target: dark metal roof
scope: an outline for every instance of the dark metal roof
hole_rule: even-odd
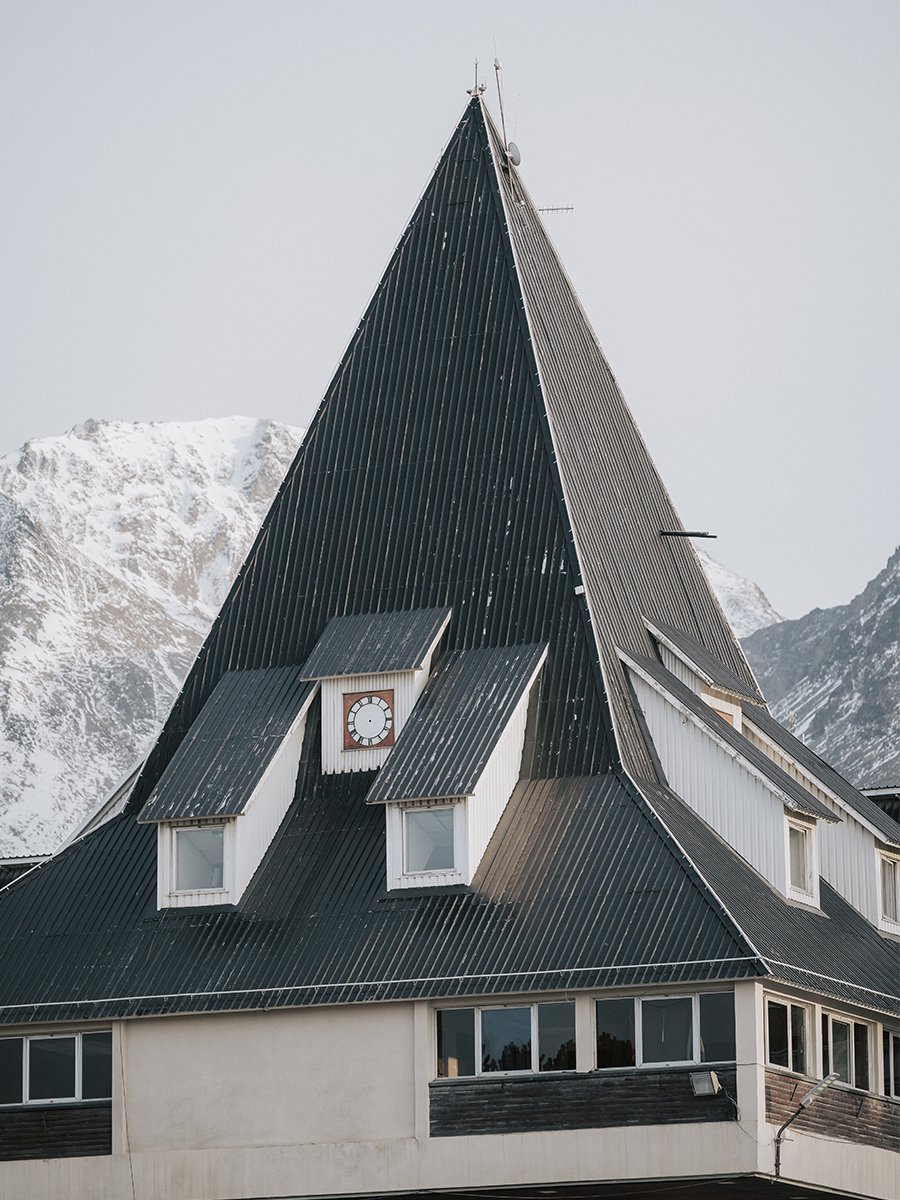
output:
[[[296,667],[228,672],[222,677],[162,775],[138,818],[146,822],[168,820],[233,816],[243,812],[277,750],[313,696],[317,684],[303,681]]]
[[[317,705],[310,711],[295,800],[238,908],[155,910],[156,836],[154,828],[122,814],[13,885],[0,898],[0,1023],[461,995],[747,977],[761,969],[749,946],[630,784],[616,772],[601,777],[540,780],[519,785],[508,804],[470,888],[410,893],[385,891],[385,820],[383,808],[364,804],[373,773],[321,774]]]
[[[300,672],[303,679],[320,679],[337,676],[375,674],[415,670],[421,668],[450,619],[451,610],[447,607],[395,612],[356,614],[332,618]]]
[[[669,644],[675,653],[687,660],[708,683],[740,697],[763,704],[763,698],[757,686],[745,678],[740,677],[719,660],[717,656],[696,640],[673,626],[660,620],[647,621],[651,634]]]
[[[630,667],[655,679],[663,688],[766,778],[782,795],[790,807],[807,815],[836,824],[842,819],[783,770],[762,751],[726,721],[687,686],[658,662],[632,655],[623,655],[624,660]]]
[[[639,783],[652,806],[729,911],[736,916],[744,932],[774,975],[785,981],[838,999],[892,1013],[900,1013],[900,942],[881,935],[824,880],[819,881],[821,911],[789,903],[676,795],[662,785]]]
[[[900,825],[883,809],[859,791],[801,741],[764,710],[755,707],[743,709],[743,717],[778,746],[785,754],[795,759],[797,763],[829,789],[875,829],[883,840],[893,845],[900,845]]]
[[[547,645],[482,648],[448,654],[424,690],[387,761],[377,775],[367,799],[369,804],[408,799],[446,798],[471,795],[518,703],[535,677],[547,653]]]

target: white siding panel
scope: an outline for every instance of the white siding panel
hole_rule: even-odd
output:
[[[234,872],[234,901],[240,898],[261,862],[293,799],[305,732],[306,718],[305,712],[298,722],[282,743],[255,791],[247,808],[236,820]]]
[[[762,782],[717,742],[637,675],[632,674],[635,689],[669,785],[740,854],[781,891],[786,892],[786,871],[784,844],[784,804]]]
[[[707,686],[704,680],[689,667],[681,658],[676,655],[664,643],[658,643],[663,664],[667,670],[698,695],[702,688]]]
[[[837,826],[820,821],[818,828],[819,864],[821,874],[841,896],[868,920],[878,925],[880,902],[875,836],[855,818],[851,809],[836,802],[830,793],[825,791],[813,777],[798,767],[794,760],[784,754],[749,723],[743,730],[745,736],[788,774],[802,784],[842,820]]]
[[[410,714],[429,677],[431,661],[430,656],[422,668],[416,671],[374,675],[347,676],[325,679],[321,684],[322,706],[322,769],[325,774],[352,771],[372,770],[382,766],[390,753],[391,747],[344,750],[343,745],[344,727],[343,696],[348,693],[394,690],[394,736],[399,737]]]
[[[522,697],[486,765],[468,805],[469,880],[471,880],[520,776],[530,690]]]

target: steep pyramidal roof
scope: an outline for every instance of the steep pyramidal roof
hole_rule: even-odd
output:
[[[452,607],[446,648],[550,642],[552,655],[544,672],[534,776],[596,774],[618,761],[643,778],[654,777],[615,649],[654,653],[644,619],[657,615],[689,632],[752,686],[750,671],[686,539],[660,537],[660,530],[681,528],[611,373],[515,169],[509,167],[482,100],[473,97],[454,133],[352,340],[248,559],[199,657],[137,787],[133,807],[144,801],[214,685],[226,670],[304,664],[329,620],[346,614]]]

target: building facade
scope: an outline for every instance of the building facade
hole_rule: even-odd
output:
[[[900,1190],[900,826],[775,722],[708,584],[511,157],[477,94],[473,95],[354,335],[297,457],[153,750],[123,802],[85,835],[0,893],[0,1196],[216,1198],[420,1195],[575,1196],[896,1196]]]

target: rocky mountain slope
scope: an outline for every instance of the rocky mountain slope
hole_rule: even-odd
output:
[[[801,618],[759,630],[744,640],[743,646],[774,714],[809,745],[857,786],[891,786],[900,782],[900,547],[877,577],[849,604],[824,610],[816,609]]]
[[[90,421],[62,436],[34,442],[0,460],[0,858],[52,852],[147,751],[295,453],[303,431],[269,422],[233,417],[227,420],[143,425]]]
[[[716,561],[698,547],[697,553],[709,581],[715,591],[733,629],[739,638],[746,638],[755,631],[783,620],[775,610],[759,586]]]

